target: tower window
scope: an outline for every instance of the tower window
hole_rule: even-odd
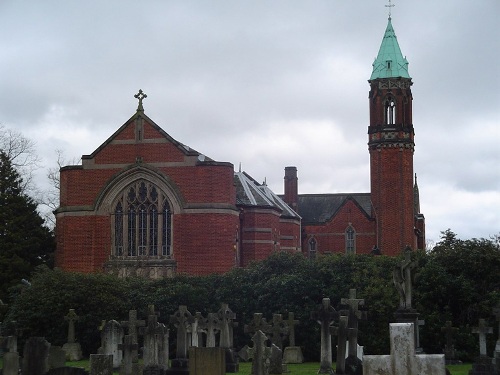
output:
[[[394,125],[395,123],[396,111],[396,105],[395,101],[392,97],[388,97],[385,101],[384,106],[384,110],[385,124],[388,125]]]
[[[125,189],[119,196],[114,206],[112,221],[113,254],[117,256],[127,256],[131,257],[140,256],[158,256],[161,248],[161,255],[166,256],[171,255],[171,231],[172,213],[167,197],[152,184],[146,181],[137,181]]]
[[[356,251],[355,246],[355,232],[354,228],[350,225],[346,228],[345,234],[346,248],[346,254],[355,254]]]

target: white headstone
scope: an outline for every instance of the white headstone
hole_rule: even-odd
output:
[[[445,359],[443,354],[429,355],[425,354],[419,355],[415,354],[414,326],[413,323],[390,323],[390,338],[391,354],[378,356],[370,355],[363,356],[363,375],[445,375]]]

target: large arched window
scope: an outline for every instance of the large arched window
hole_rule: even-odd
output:
[[[115,201],[114,205],[112,225],[113,239],[113,252],[115,256],[142,257],[171,256],[172,252],[172,212],[166,195],[152,183],[144,180],[139,180],[126,187]]]
[[[356,234],[354,229],[350,224],[346,229],[345,234],[346,254],[353,254],[356,252],[355,241],[355,234]]]

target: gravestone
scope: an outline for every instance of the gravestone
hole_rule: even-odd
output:
[[[105,354],[90,354],[90,375],[113,375],[113,356]]]
[[[498,339],[497,339],[494,351],[493,359],[493,363],[495,366],[498,373],[500,374],[500,303],[498,306],[493,309],[493,315],[495,316],[496,320],[498,323]]]
[[[283,346],[283,338],[288,335],[288,327],[286,323],[283,319],[281,314],[273,314],[272,325],[270,331],[270,338],[272,343],[282,350]]]
[[[269,374],[278,375],[283,374],[283,369],[284,367],[282,357],[282,351],[276,344],[272,343],[271,346],[271,352],[269,370]]]
[[[340,315],[338,327],[332,327],[332,333],[337,336],[337,353],[336,370],[336,374],[345,374],[345,361],[347,356],[348,340],[347,342],[348,330],[348,315]]]
[[[189,375],[226,375],[225,360],[225,351],[223,348],[215,347],[191,347],[189,350]]]
[[[51,346],[49,352],[49,369],[53,369],[63,367],[65,367],[66,361],[66,352],[59,346]]]
[[[232,373],[234,372],[238,372],[239,368],[239,363],[237,355],[233,352],[233,327],[237,326],[237,323],[234,322],[236,315],[229,307],[227,303],[222,303],[221,307],[217,313],[220,324],[220,338],[219,347],[224,348],[226,353],[226,372]]]
[[[119,345],[122,344],[124,336],[123,328],[121,326],[116,320],[111,320],[106,323],[102,329],[101,334],[101,343],[100,354],[105,354],[113,356],[113,368],[117,370],[120,366],[123,358],[123,352],[119,349]],[[133,336],[129,335],[132,339],[133,342]],[[136,352],[137,354],[137,347]]]
[[[345,364],[345,368],[346,374],[353,374],[362,373],[362,360],[358,356],[358,330],[359,320],[367,320],[367,312],[359,308],[364,305],[364,299],[356,298],[356,289],[350,289],[349,294],[349,298],[342,298],[341,303],[342,309],[345,309],[348,317],[348,355]]]
[[[480,355],[472,365],[472,369],[469,371],[469,375],[496,375],[496,370],[491,358],[489,358],[487,354],[486,337],[487,334],[492,334],[493,332],[492,327],[487,327],[485,319],[480,319],[478,327],[474,327],[471,332],[479,334],[479,339]]]
[[[300,324],[299,320],[295,320],[293,311],[288,313],[288,318],[286,322],[288,326],[288,335],[289,345],[285,348],[283,356],[283,362],[287,364],[296,364],[303,363],[304,359],[302,351],[300,346],[296,346],[295,341],[295,326]]]
[[[254,347],[250,348],[246,345],[242,348],[238,354],[243,360],[247,361],[252,358],[252,375],[268,375],[269,373],[270,362],[271,352],[271,348],[266,346],[267,336],[263,332],[259,330],[252,337],[253,346]]]
[[[68,314],[64,318],[68,323],[68,332],[67,343],[64,344],[62,348],[66,353],[66,359],[70,361],[80,361],[83,357],[82,352],[80,344],[76,342],[75,333],[75,322],[79,320],[79,318],[74,309],[70,309]]]
[[[332,329],[331,325],[336,318],[338,320],[339,314],[330,304],[330,298],[323,298],[322,303],[316,311],[311,312],[311,319],[316,320],[321,326],[321,345],[320,368],[318,372],[320,374],[333,374],[332,363],[332,356],[331,337]]]
[[[419,345],[419,329],[420,325],[423,325],[423,321],[419,321],[419,313],[412,306],[412,294],[413,282],[417,265],[417,261],[412,261],[412,251],[408,245],[404,251],[404,258],[399,265],[394,268],[393,273],[393,282],[399,294],[399,307],[395,314],[395,319],[397,323],[414,323],[415,347],[417,352],[423,352]]]
[[[414,323],[390,323],[390,337],[391,355],[365,355],[363,358],[363,375],[445,375],[445,362],[443,354],[428,355],[426,354],[415,354]]]
[[[220,330],[220,323],[217,314],[213,313],[208,313],[206,318],[199,322],[200,328],[206,332],[206,347],[216,347],[216,335]]]
[[[177,329],[176,358],[171,361],[171,368],[167,370],[167,374],[174,375],[189,374],[188,363],[188,346],[189,346],[187,334],[188,328],[194,320],[194,318],[185,305],[181,305],[174,315],[170,315],[170,323],[174,325]]]
[[[121,350],[123,354],[122,365],[121,363],[119,374],[122,375],[140,375],[141,371],[141,367],[138,362],[136,354],[138,350],[138,344],[133,342],[134,338],[130,335],[124,335],[123,343],[118,345],[118,350]]]
[[[196,347],[203,347],[202,327],[203,323],[202,323],[204,319],[201,313],[202,312],[196,312],[194,316],[194,320],[188,328],[188,336],[191,335],[191,346]],[[188,341],[189,343],[189,338]]]
[[[50,348],[50,344],[42,337],[30,337],[25,343],[23,352],[22,371],[22,375],[43,375],[49,370],[48,361],[49,352]]]
[[[3,375],[18,375],[20,364],[19,355],[17,351],[17,336],[7,336],[9,337],[0,338],[0,345],[5,351],[3,354]]]
[[[131,336],[132,336],[132,342],[134,343],[138,343],[138,332],[140,328],[145,327],[145,323],[146,324],[144,320],[138,320],[137,317],[137,310],[129,310],[129,317],[128,321],[121,321],[121,323],[120,323],[122,327],[127,328],[127,334]],[[132,353],[132,356],[138,356],[138,353]],[[122,331],[122,335],[123,337],[123,333]]]
[[[159,366],[160,362],[159,356],[162,349],[163,351],[164,343],[165,326],[158,323],[158,314],[155,310],[154,305],[149,305],[148,310],[148,323],[141,331],[144,337],[144,347],[143,360],[145,368],[149,366]]]
[[[445,346],[443,351],[445,355],[445,360],[447,365],[450,364],[456,364],[461,362],[457,360],[456,353],[454,346],[454,335],[458,330],[458,328],[452,326],[452,321],[446,321],[445,326],[441,328],[441,332],[445,333]]]

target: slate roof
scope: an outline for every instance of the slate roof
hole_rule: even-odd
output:
[[[300,216],[292,209],[277,195],[265,184],[260,184],[245,172],[235,172],[234,179],[236,190],[236,201],[237,205],[245,206],[264,207],[274,208],[281,212],[281,216],[287,217],[300,218]]]
[[[337,194],[303,194],[298,196],[298,212],[302,219],[302,224],[322,224],[330,220],[348,200],[352,200],[361,210],[367,217],[371,217],[371,202],[370,193],[359,193],[347,194],[339,193]]]

